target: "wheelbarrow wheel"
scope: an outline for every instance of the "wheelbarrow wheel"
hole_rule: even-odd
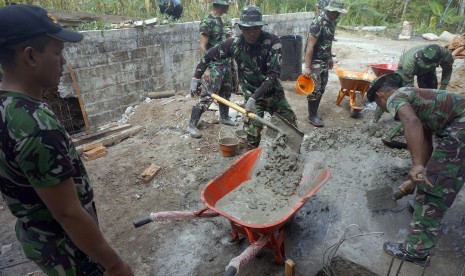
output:
[[[350,111],[350,117],[353,118],[358,118],[360,113],[361,109],[359,109],[351,108]]]

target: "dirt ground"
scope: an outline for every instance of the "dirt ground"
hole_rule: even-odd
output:
[[[218,137],[231,136],[235,129],[218,124],[215,111],[206,112],[202,117],[200,128],[204,136],[200,139],[190,138],[185,129],[194,101],[182,93],[173,97],[142,102],[132,113],[128,123],[145,127],[140,133],[108,148],[108,156],[85,163],[94,185],[101,229],[108,240],[132,267],[136,275],[222,275],[226,265],[249,245],[247,240],[231,242],[229,221],[223,217],[161,221],[157,221],[136,229],[131,222],[146,216],[151,212],[168,211],[198,211],[206,206],[201,198],[201,191],[208,182],[219,175],[245,152],[240,149],[234,157],[222,157],[218,147]],[[399,200],[395,211],[375,212],[368,210],[366,192],[374,188],[392,187],[393,191],[406,179],[410,163],[407,150],[389,149],[379,139],[387,129],[394,124],[392,117],[386,113],[377,124],[372,123],[374,105],[367,105],[358,118],[350,118],[348,98],[344,98],[340,107],[334,104],[340,85],[335,72],[331,71],[328,85],[319,111],[325,121],[325,128],[315,128],[307,122],[307,104],[304,96],[296,94],[293,81],[283,81],[287,97],[298,117],[299,128],[306,134],[301,150],[303,156],[308,160],[314,159],[328,166],[332,176],[324,185],[285,226],[285,257],[296,262],[296,275],[315,275],[322,269],[337,265],[342,258],[358,265],[343,264],[336,275],[386,275],[392,258],[382,251],[382,244],[388,240],[401,241],[411,216],[405,208],[407,198]],[[334,49],[340,70],[363,71],[369,64],[396,62],[402,51],[427,42],[419,39],[400,41],[365,33],[353,33],[338,29]],[[424,275],[462,275],[465,255],[464,215],[462,211],[465,204],[463,190],[443,221],[438,245],[434,250],[430,266]],[[0,242],[2,249],[0,275],[41,275],[37,268],[21,256],[14,233],[14,221],[4,202],[0,199]],[[239,270],[239,275],[284,275],[284,266],[274,264],[273,252],[264,248]],[[464,90],[461,82],[465,75],[463,60],[456,60],[450,89],[461,94]],[[161,166],[161,170],[150,184],[142,184],[136,177],[152,163]],[[405,262],[399,275],[421,275],[422,268]],[[240,103],[242,97],[234,94],[234,100]],[[339,256],[338,261],[331,262],[332,256]],[[400,264],[396,260],[393,270]]]

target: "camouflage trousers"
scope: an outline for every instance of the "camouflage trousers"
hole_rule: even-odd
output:
[[[228,100],[231,96],[231,94],[233,87],[233,83],[232,72],[230,63],[224,64],[214,63],[209,64],[210,72],[210,80],[207,84],[210,93],[214,93]],[[202,112],[205,112],[209,107],[212,104],[213,100],[208,92],[202,89],[198,102],[195,107],[201,108]]]
[[[321,98],[325,91],[326,86],[328,82],[328,76],[329,74],[328,61],[314,60],[311,64],[311,72],[312,78],[314,82],[314,89],[313,93],[309,94],[306,98],[311,101]]]
[[[24,253],[27,258],[35,262],[44,273],[49,276],[80,276],[84,275],[95,276],[99,276],[104,275],[104,268],[94,261],[74,245],[74,244],[63,229],[56,229],[52,231],[34,230],[34,227],[27,227],[26,224],[18,220],[16,224],[16,235],[21,244]]]
[[[437,140],[437,145],[434,149],[431,158],[426,165],[427,179],[433,186],[422,184],[418,184],[414,205],[414,214],[409,226],[409,232],[405,240],[404,246],[407,252],[418,257],[423,257],[428,255],[429,250],[435,246],[437,242],[437,236],[439,232],[440,224],[448,208],[451,207],[457,195],[463,186],[465,177],[465,118],[455,118],[449,125],[440,135]]]
[[[295,114],[284,95],[284,92],[280,93],[273,93],[273,95],[267,98],[259,99],[256,102],[256,114],[263,118],[266,111],[272,115],[276,113],[280,115],[289,122],[297,127],[297,119]],[[247,144],[258,144],[261,139],[261,132],[263,128],[262,124],[256,121],[245,119],[244,122],[243,129],[247,134]],[[248,91],[244,89],[244,94],[245,102],[253,95]]]
[[[421,88],[425,88],[438,89],[438,82],[436,74],[436,70],[435,69],[423,75],[417,75],[417,79],[418,87]]]

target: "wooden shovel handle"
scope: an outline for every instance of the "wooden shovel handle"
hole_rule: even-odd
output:
[[[244,114],[253,120],[256,116],[257,115],[251,112],[248,112],[243,108],[238,105],[227,100],[213,93],[211,93],[211,97],[221,103],[243,114]]]

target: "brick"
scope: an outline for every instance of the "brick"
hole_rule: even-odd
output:
[[[160,166],[153,164],[152,164],[142,172],[138,177],[138,179],[145,183],[148,183],[152,181],[155,176],[161,168]]]

